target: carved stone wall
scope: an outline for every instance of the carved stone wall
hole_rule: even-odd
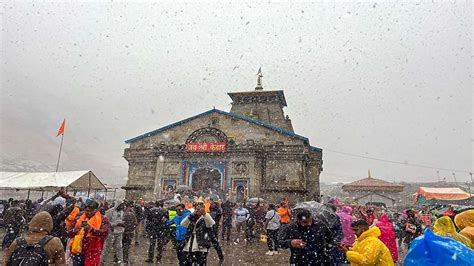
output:
[[[174,175],[178,175],[181,173],[182,163],[178,161],[168,161],[164,162],[164,169],[163,174],[166,176]]]
[[[232,161],[231,174],[242,175],[248,175],[249,173],[249,163],[245,161],[234,161],[233,163]]]

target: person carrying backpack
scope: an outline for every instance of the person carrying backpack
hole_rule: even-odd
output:
[[[66,265],[65,253],[60,239],[49,235],[53,228],[53,220],[50,214],[46,211],[42,211],[35,215],[29,223],[29,230],[26,236],[15,239],[5,252],[3,265],[12,266],[22,265],[23,266],[33,265],[38,266],[53,264],[54,265]]]

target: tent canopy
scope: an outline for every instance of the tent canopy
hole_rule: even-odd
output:
[[[419,187],[418,191],[417,192],[417,198],[421,196],[427,199],[428,200],[432,199],[439,200],[464,200],[470,198],[470,194],[464,191],[457,187],[447,187],[443,188],[427,187]]]
[[[106,190],[106,188],[102,182],[89,170],[82,171],[52,172],[0,172],[0,189],[38,190],[51,191],[57,190],[62,187],[68,188],[70,190],[82,191],[93,190]]]

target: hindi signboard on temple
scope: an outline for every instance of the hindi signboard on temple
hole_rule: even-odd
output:
[[[186,144],[186,151],[191,152],[225,152],[226,150],[226,143],[224,142],[216,142],[214,143],[192,143]]]

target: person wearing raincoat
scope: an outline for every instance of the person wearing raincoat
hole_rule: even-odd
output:
[[[392,258],[394,262],[398,261],[398,252],[395,235],[395,231],[393,223],[389,221],[388,216],[387,214],[383,214],[382,216],[381,214],[380,221],[375,225],[380,229],[381,233],[380,237],[379,238],[387,247],[390,251]]]
[[[341,222],[343,235],[341,242],[342,245],[351,246],[355,241],[355,236],[351,226],[354,219],[352,215],[352,208],[349,206],[343,206],[341,210],[342,211],[336,212],[339,217]]]
[[[457,227],[461,230],[459,233],[464,236],[470,240],[472,245],[474,246],[474,210],[467,210],[455,216],[454,221]]]
[[[437,235],[442,237],[451,238],[471,248],[472,248],[472,244],[470,240],[464,236],[456,232],[456,230],[454,224],[452,220],[449,216],[443,216],[435,221],[433,228],[433,233]]]
[[[351,225],[357,237],[357,239],[350,250],[346,252],[346,257],[352,266],[365,265],[392,266],[394,263],[389,250],[382,241],[378,237],[382,234],[379,228],[375,226],[370,228],[366,220],[361,219],[356,221]]]

